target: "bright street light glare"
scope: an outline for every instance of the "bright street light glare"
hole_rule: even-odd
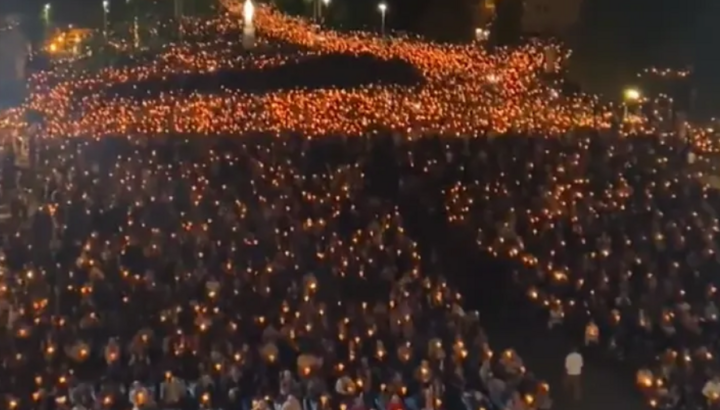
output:
[[[387,9],[387,4],[383,3],[380,3],[378,6],[378,7],[381,12],[385,12]]]
[[[255,9],[253,4],[251,0],[246,0],[243,6],[243,13],[244,23],[247,25],[252,25],[254,16]]]
[[[325,6],[329,5],[331,0],[322,0],[322,1]]]
[[[44,5],[44,9],[46,12],[50,10],[51,6],[51,5],[52,4],[48,3]]]
[[[484,41],[488,39],[489,37],[489,30],[486,30],[482,28],[476,28],[475,31],[476,40],[479,41]]]
[[[629,88],[624,91],[624,98],[628,101],[636,101],[640,99],[641,98],[641,94],[639,90],[634,88]]]

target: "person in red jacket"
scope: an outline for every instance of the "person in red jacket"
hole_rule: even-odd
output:
[[[402,401],[398,395],[397,394],[393,394],[387,406],[386,410],[404,410],[404,407]]]

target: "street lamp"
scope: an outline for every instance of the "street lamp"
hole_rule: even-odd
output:
[[[245,0],[243,7],[243,45],[245,49],[250,49],[254,47],[255,43],[255,32],[254,21],[255,8],[251,0]]]
[[[383,2],[378,5],[378,8],[381,14],[381,33],[383,37],[385,34],[385,24],[387,8],[387,4]]]
[[[51,9],[51,5],[52,4],[48,3],[43,6],[42,14],[42,18],[47,31],[48,28],[49,30],[50,25]]]
[[[251,0],[246,0],[243,6],[243,19],[244,25],[252,27],[254,24],[253,19],[254,21],[254,14],[255,10],[254,5]]]
[[[623,112],[623,119],[626,120],[629,114],[628,109],[628,105],[636,103],[640,101],[642,97],[641,91],[633,87],[629,87],[631,88],[626,88],[623,92],[624,105]]]
[[[475,37],[477,42],[484,42],[488,40],[489,36],[489,30],[488,30],[481,28],[476,28],[475,31]]]
[[[108,21],[107,20],[110,7],[110,3],[109,0],[103,0],[102,4],[103,8],[103,35],[105,39],[106,41],[107,39],[107,25]]]
[[[639,90],[635,88],[627,88],[626,90],[625,88],[623,95],[626,102],[636,102],[641,98],[641,94]]]
[[[329,7],[331,0],[322,0],[322,6],[326,7],[324,8],[326,9]],[[324,21],[325,17],[324,13],[325,14],[321,9],[321,17]]]

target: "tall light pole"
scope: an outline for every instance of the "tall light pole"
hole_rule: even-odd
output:
[[[42,14],[42,18],[46,31],[49,31],[50,26],[51,12],[51,5],[52,4],[48,3],[43,6]]]
[[[316,22],[320,19],[321,13],[321,0],[312,0],[313,11],[312,12],[312,20]]]
[[[248,50],[253,48],[255,44],[255,32],[254,21],[255,8],[251,0],[245,0],[243,7],[243,37],[242,41],[245,49]]]
[[[107,41],[107,31],[108,19],[108,15],[110,8],[110,4],[109,0],[103,0],[102,4],[103,8],[103,28],[102,26],[103,36],[106,41]]]
[[[182,0],[174,0],[174,17],[176,21],[178,33],[179,36],[182,40],[183,36],[182,20],[183,12],[183,5]]]
[[[132,21],[131,34],[133,41],[133,46],[136,50],[139,46],[139,28],[137,10],[137,4],[133,1],[132,8]],[[127,7],[131,7],[131,0],[126,0]]]
[[[387,8],[387,4],[383,2],[378,5],[378,8],[381,14],[381,33],[384,38],[385,32],[385,25]]]
[[[626,88],[623,93],[624,104],[623,115],[623,121],[627,121],[629,113],[628,105],[637,103],[641,100],[642,96],[641,92],[636,88]]]
[[[322,0],[322,4],[324,8],[324,10],[321,10],[321,20],[325,20],[327,9],[329,7],[331,0]]]

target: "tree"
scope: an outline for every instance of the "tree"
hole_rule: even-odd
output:
[[[491,28],[490,40],[493,45],[505,46],[517,43],[520,39],[522,31],[522,18],[524,6],[522,0],[499,0],[496,6],[496,16]]]

